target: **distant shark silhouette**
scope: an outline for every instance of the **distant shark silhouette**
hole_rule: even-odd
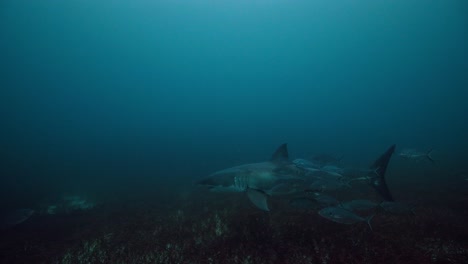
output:
[[[239,192],[246,193],[251,202],[260,209],[266,211],[270,210],[268,206],[267,199],[269,195],[283,194],[284,187],[293,186],[297,186],[297,184],[306,183],[305,179],[302,178],[306,173],[303,168],[298,167],[290,161],[287,148],[287,144],[281,144],[268,161],[257,163],[246,164],[218,171],[197,183],[201,185],[208,186],[211,191],[218,192]],[[387,201],[394,201],[387,186],[384,177],[389,160],[394,151],[395,145],[385,152],[371,167],[371,171],[366,178],[379,194]]]

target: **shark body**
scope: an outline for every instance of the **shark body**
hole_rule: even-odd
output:
[[[290,161],[286,144],[281,144],[268,161],[263,162],[246,164],[229,168],[215,172],[208,177],[198,182],[198,184],[206,186],[212,191],[217,192],[235,192],[246,193],[251,202],[260,209],[265,211],[269,211],[267,200],[268,196],[283,194],[288,194],[306,191],[311,183],[307,176],[311,171]],[[371,165],[371,169],[369,173],[365,178],[374,189],[387,201],[394,201],[386,184],[384,176],[387,168],[388,163],[396,147],[393,145]]]
[[[301,171],[289,161],[288,157],[287,144],[282,144],[273,154],[269,161],[241,165],[218,171],[210,175],[209,177],[198,182],[201,185],[208,186],[211,191],[220,192],[245,192],[253,204],[265,211],[269,211],[267,200],[267,196],[278,194],[283,186],[303,181],[301,178],[299,178]]]

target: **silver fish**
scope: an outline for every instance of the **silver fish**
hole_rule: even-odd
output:
[[[431,163],[435,164],[435,161],[431,155],[433,150],[434,149],[430,149],[430,150],[426,152],[422,152],[415,149],[405,149],[400,152],[399,156],[406,159],[411,160],[417,160],[417,161],[426,159],[430,161]]]
[[[314,199],[320,204],[324,206],[332,206],[339,205],[340,203],[337,199],[331,196],[323,194],[313,193],[314,197],[313,199]]]
[[[18,209],[3,216],[2,220],[1,218],[0,228],[4,229],[13,227],[24,222],[28,219],[33,215],[35,211],[31,209]]]
[[[395,202],[385,201],[381,203],[380,206],[382,208],[387,212],[394,214],[415,214],[414,211],[413,207],[410,206],[406,204],[399,202]]]
[[[307,197],[298,197],[289,201],[289,204],[293,207],[300,209],[315,209],[318,207],[318,203],[314,199]]]
[[[320,179],[313,182],[313,183],[309,185],[309,189],[315,191],[325,191],[336,190],[345,187],[349,187],[349,185],[345,182],[339,179]]]
[[[366,222],[369,226],[372,231],[372,227],[370,223],[370,222],[374,215],[370,215],[369,217],[364,218],[352,212],[341,207],[328,207],[318,211],[319,215],[327,219],[337,223],[344,224],[352,224],[360,222]]]
[[[365,211],[370,210],[375,208],[380,205],[379,204],[375,202],[368,200],[360,199],[356,199],[358,200],[352,200],[341,204],[341,207],[347,210],[355,212],[356,211]]]

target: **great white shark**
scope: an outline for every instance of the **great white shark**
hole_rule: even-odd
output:
[[[268,196],[294,192],[298,191],[297,187],[303,185],[304,188],[298,190],[303,191],[307,188],[307,180],[303,177],[308,173],[304,169],[297,166],[289,160],[289,156],[287,148],[287,144],[282,144],[276,150],[268,161],[241,165],[217,171],[206,178],[199,181],[199,185],[207,186],[211,191],[218,192],[235,192],[246,193],[251,202],[260,209],[265,211],[269,211],[267,200]],[[387,201],[392,201],[393,199],[387,186],[384,177],[387,166],[391,156],[394,151],[395,147],[394,145],[388,150],[372,164],[371,169],[366,178],[378,193]]]

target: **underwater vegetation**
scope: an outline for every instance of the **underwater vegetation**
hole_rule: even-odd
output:
[[[376,214],[372,220],[373,232],[363,223],[348,225],[338,224],[327,220],[315,212],[300,210],[291,207],[281,199],[271,199],[275,210],[268,212],[261,211],[237,196],[218,195],[195,190],[183,198],[177,195],[152,197],[125,203],[117,202],[66,215],[36,215],[29,221],[2,233],[0,241],[0,263],[7,263],[464,263],[468,257],[467,199],[460,196],[456,197],[445,206],[440,203],[420,203],[414,209],[415,215],[397,215],[384,212]]]

